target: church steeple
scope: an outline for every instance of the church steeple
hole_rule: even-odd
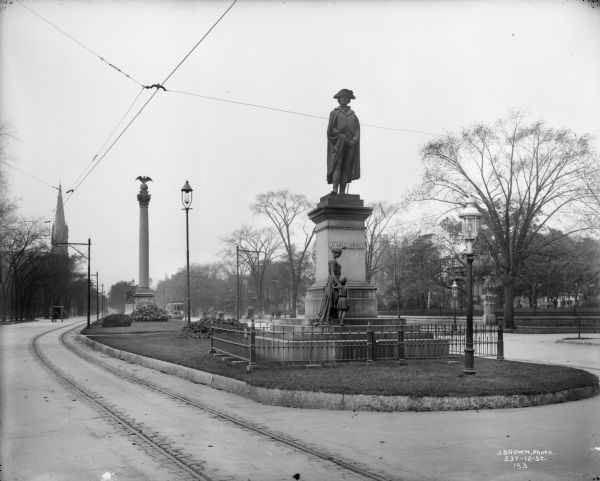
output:
[[[59,184],[58,192],[57,203],[52,231],[51,241],[52,245],[52,252],[56,254],[68,255],[68,245],[66,244],[68,241],[68,227],[66,223],[62,195],[62,186]],[[56,243],[62,243],[59,245]]]

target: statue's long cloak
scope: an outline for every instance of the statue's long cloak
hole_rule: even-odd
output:
[[[345,145],[348,140],[356,139],[352,148],[352,153],[350,159],[348,181],[355,180],[360,178],[360,126],[359,121],[354,112],[350,109],[346,113],[337,106],[330,114],[327,132],[327,180],[328,184],[333,183],[333,172],[337,164],[342,161],[342,156]],[[339,129],[339,115],[351,117],[350,126],[348,131],[342,133]]]

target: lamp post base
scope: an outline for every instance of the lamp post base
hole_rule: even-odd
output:
[[[472,348],[467,348],[464,350],[465,358],[465,368],[463,369],[463,373],[469,375],[473,375],[477,372],[476,371],[474,367],[474,349]]]

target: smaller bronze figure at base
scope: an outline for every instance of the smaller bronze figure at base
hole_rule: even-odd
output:
[[[336,287],[339,283],[341,272],[341,266],[336,260],[342,255],[342,249],[338,248],[335,248],[331,250],[333,257],[328,263],[328,271],[329,275],[326,283],[323,289],[323,296],[319,313],[312,323],[314,325],[325,325],[330,323],[330,319],[337,318],[337,305],[338,295]]]
[[[337,288],[337,307],[339,322],[339,326],[344,326],[344,320],[346,313],[349,308],[347,297],[346,278],[342,277],[339,281]]]

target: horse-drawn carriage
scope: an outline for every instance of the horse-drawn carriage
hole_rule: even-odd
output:
[[[51,312],[51,322],[57,322],[60,317],[61,322],[63,322],[64,318],[64,311],[63,306],[51,306],[50,310]]]

